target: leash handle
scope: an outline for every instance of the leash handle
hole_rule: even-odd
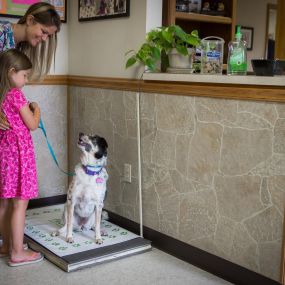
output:
[[[42,119],[40,119],[39,127],[42,131],[45,137],[48,148],[51,155],[55,163],[59,169],[60,171],[69,176],[75,176],[75,173],[69,172],[67,172],[61,169],[61,167],[60,167],[55,154],[49,141],[47,135],[46,130],[43,123]]]

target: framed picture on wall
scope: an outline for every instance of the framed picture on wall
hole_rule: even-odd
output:
[[[113,18],[124,17],[128,17],[130,14],[130,0],[78,0],[79,5],[78,6],[78,21],[87,21],[107,19]]]
[[[249,27],[241,26],[241,32],[243,36],[243,39],[246,41],[247,45],[247,50],[252,50],[253,48],[253,43],[254,29],[253,27]]]
[[[48,2],[53,5],[54,5],[56,10],[60,16],[62,22],[66,22],[67,8],[67,0],[51,0],[47,1],[31,0],[0,0],[0,16],[9,17],[14,17],[19,18],[24,15],[29,6],[35,3],[42,2]]]

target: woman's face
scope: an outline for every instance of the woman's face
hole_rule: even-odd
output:
[[[57,30],[56,26],[46,26],[41,24],[37,22],[32,18],[29,18],[27,24],[28,24],[27,27],[26,34],[27,40],[30,44],[30,45],[34,47],[36,46],[43,41],[46,41],[50,35],[52,35],[57,32]]]

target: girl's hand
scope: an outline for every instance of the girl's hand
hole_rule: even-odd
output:
[[[9,128],[9,124],[6,119],[5,115],[0,111],[0,129],[3,130],[8,130]]]
[[[38,104],[35,102],[31,102],[29,105],[30,110],[34,113],[34,111],[37,107],[38,109]]]

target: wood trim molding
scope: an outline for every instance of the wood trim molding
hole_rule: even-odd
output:
[[[225,99],[248,100],[266,101],[285,102],[285,89],[281,89],[277,87],[256,86],[246,85],[224,84],[214,84],[192,83],[175,83],[158,82],[156,83],[146,82],[141,89],[143,92],[152,93],[170,94],[187,96],[206,97]]]
[[[188,96],[205,97],[225,99],[246,100],[278,102],[285,102],[285,86],[268,86],[246,85],[232,84],[204,83],[178,82],[156,81],[148,81],[132,79],[101,77],[97,77],[69,75],[53,75],[47,77],[42,83],[34,83],[32,84],[47,85],[61,85],[76,86],[98,88],[116,90],[137,92],[152,93],[176,95]]]
[[[28,84],[33,85],[68,85],[68,75],[47,75],[44,80],[40,81],[33,81]]]
[[[70,75],[72,76],[68,76],[68,85],[71,86],[91,87],[96,88],[109,89],[127,91],[138,91],[139,87],[140,81],[135,79],[113,78],[105,77],[98,77],[80,76],[76,76]]]
[[[189,96],[206,97],[226,99],[247,100],[281,102],[285,102],[285,87],[246,85],[231,84],[203,83],[179,82],[153,81],[148,81],[132,79],[112,78],[95,77],[75,76],[69,76],[68,85],[73,86],[91,87],[98,88],[128,91],[150,93],[166,94],[175,95]]]

